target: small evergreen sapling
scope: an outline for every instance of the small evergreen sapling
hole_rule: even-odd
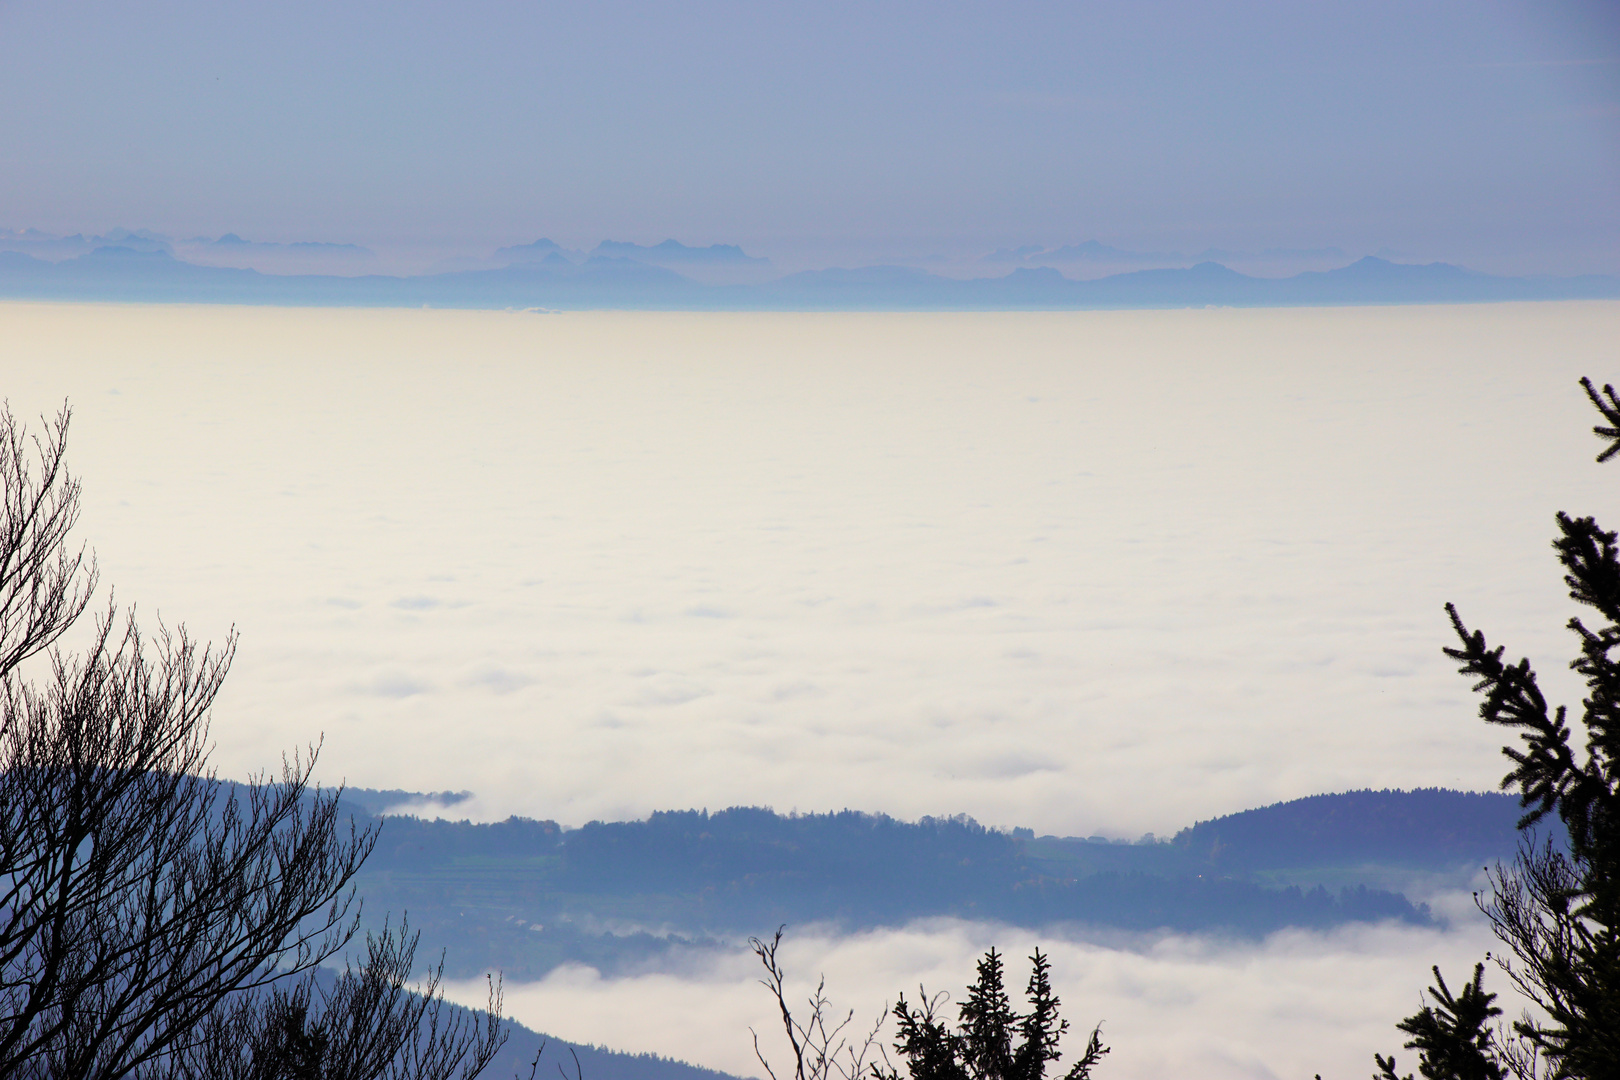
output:
[[[1044,1080],[1047,1064],[1060,1060],[1059,1041],[1070,1025],[1058,1016],[1060,1001],[1051,989],[1049,959],[1037,949],[1031,958],[1032,970],[1026,989],[1029,1012],[1016,1012],[1004,987],[1002,956],[993,948],[978,962],[976,979],[958,1010],[958,1026],[953,1030],[941,1013],[946,994],[928,995],[919,987],[920,1003],[913,1008],[901,994],[893,1011],[899,1029],[894,1049],[906,1062],[908,1080]],[[785,973],[778,957],[784,929],[779,928],[772,940],[749,939],[767,974],[762,983],[775,1001],[793,1057],[793,1080],[901,1080],[901,1075],[889,1062],[877,1038],[890,1012],[885,1008],[870,1032],[858,1043],[846,1034],[854,1013],[836,1014],[825,994],[825,979],[819,981],[801,1020],[788,1005]],[[1100,1042],[1100,1026],[1094,1029],[1079,1060],[1064,1075],[1063,1080],[1090,1080],[1091,1070],[1110,1050]],[[755,1054],[772,1080],[783,1080],[765,1057],[755,1032]]]
[[[1032,970],[1026,989],[1029,1012],[1016,1013],[1004,986],[1002,957],[992,948],[977,964],[977,978],[958,1010],[958,1027],[952,1032],[939,1014],[944,995],[929,997],[919,988],[920,1003],[914,1008],[901,995],[894,1009],[899,1031],[894,1050],[907,1061],[909,1080],[1043,1080],[1048,1062],[1060,1061],[1059,1041],[1070,1025],[1058,1015],[1060,1000],[1051,990],[1049,960],[1037,949],[1031,958]],[[1085,1051],[1064,1076],[1064,1080],[1089,1080],[1092,1068],[1110,1051],[1100,1042],[1100,1025],[1091,1032]],[[886,1073],[874,1069],[878,1080],[901,1080],[893,1067]]]

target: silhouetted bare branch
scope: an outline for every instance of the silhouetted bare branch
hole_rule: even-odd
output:
[[[316,968],[341,954],[360,926],[353,879],[377,838],[339,815],[338,792],[311,786],[318,746],[283,761],[278,774],[227,784],[208,768],[208,716],[236,652],[235,632],[218,648],[194,642],[181,627],[145,638],[132,614],[121,619],[110,602],[82,654],[51,653],[50,677],[40,686],[21,678],[20,663],[54,645],[86,608],[95,580],[94,563],[67,547],[81,492],[63,467],[68,411],[34,440],[0,407],[0,860],[0,1076],[34,1078],[329,1077],[470,1080],[502,1044],[499,985],[491,982],[489,1010],[469,1023],[460,1011],[444,1014],[437,970],[416,993],[407,989],[417,943],[404,926],[366,939],[366,960],[321,989]]]
[[[867,1074],[875,1063],[871,1053],[884,1054],[878,1035],[888,1014],[887,1009],[880,1013],[870,1033],[858,1044],[844,1033],[853,1020],[853,1009],[840,1020],[833,1012],[825,992],[825,977],[819,979],[815,992],[808,1000],[809,1011],[803,1022],[795,1017],[788,1003],[785,988],[786,975],[777,955],[786,927],[780,927],[769,942],[750,937],[749,943],[765,968],[766,976],[761,981],[774,999],[793,1055],[795,1080],[857,1080]],[[780,1080],[761,1049],[758,1033],[750,1028],[757,1058],[772,1080]]]

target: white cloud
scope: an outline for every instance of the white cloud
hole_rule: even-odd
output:
[[[1027,956],[1038,946],[1052,957],[1054,985],[1073,1028],[1064,1045],[1076,1053],[1093,1024],[1101,1023],[1111,1054],[1097,1074],[1101,1080],[1144,1080],[1172,1076],[1267,1080],[1274,1077],[1353,1077],[1371,1074],[1373,1052],[1396,1052],[1404,1065],[1415,1065],[1393,1024],[1415,1010],[1433,964],[1464,978],[1493,942],[1477,917],[1446,933],[1393,925],[1345,927],[1330,933],[1290,931],[1253,943],[1180,935],[1085,935],[938,919],[841,938],[814,927],[790,929],[782,955],[797,999],[802,1002],[822,973],[840,1017],[853,1009],[856,1027],[870,1023],[902,991],[914,1002],[919,985],[960,998],[978,959],[992,944],[1007,955],[1008,986],[1017,993],[1028,973]],[[517,1021],[563,1038],[662,1053],[746,1076],[764,1076],[753,1056],[750,1025],[775,1066],[787,1052],[752,955],[740,951],[696,954],[625,978],[604,978],[590,967],[561,967],[540,983],[505,985],[506,1009]],[[473,980],[450,987],[453,999],[480,1004],[484,983]],[[1506,980],[1487,974],[1487,986],[1502,990]]]
[[[242,777],[325,735],[322,776],[368,787],[478,792],[456,815],[614,819],[664,808],[738,804],[976,816],[990,824],[1130,838],[1285,797],[1367,786],[1495,786],[1501,737],[1478,724],[1466,685],[1442,655],[1446,599],[1515,655],[1531,654],[1554,697],[1579,700],[1565,667],[1567,607],[1547,544],[1555,509],[1612,516],[1615,472],[1598,468],[1577,376],[1610,377],[1620,304],[916,316],[573,314],[522,320],[499,314],[0,304],[0,376],[19,416],[76,404],[69,462],[84,481],[83,535],[119,594],[217,641],[235,624],[242,646],[213,719],[221,773]],[[1259,947],[1194,938],[1047,938],[1069,1017],[1107,1022],[1109,1078],[1366,1076],[1438,961],[1460,974],[1489,946],[1460,904],[1450,934],[1390,926],[1275,936]],[[691,959],[687,966],[608,981],[575,969],[507,993],[515,1014],[556,1034],[750,1071],[746,1025],[771,1023],[747,958]],[[1033,934],[975,924],[928,923],[846,939],[794,927],[788,960],[803,979],[823,969],[837,998],[866,1015],[918,981],[959,991],[983,947],[1027,953]]]
[[[1603,372],[1620,325],[1616,304],[1259,311],[873,316],[574,314],[532,321],[499,314],[6,304],[0,307],[3,373],[11,406],[24,416],[76,402],[70,461],[86,483],[83,528],[118,593],[216,640],[236,624],[242,648],[215,715],[218,766],[240,776],[325,733],[323,771],[369,787],[476,790],[485,811],[582,821],[663,808],[744,803],[974,815],[988,823],[1127,838],[1281,798],[1360,786],[1495,785],[1501,738],[1477,724],[1466,684],[1441,654],[1448,599],[1568,698],[1566,604],[1547,544],[1554,509],[1600,513],[1614,502],[1575,377]]]

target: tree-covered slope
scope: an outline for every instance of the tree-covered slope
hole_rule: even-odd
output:
[[[1520,809],[1516,796],[1422,788],[1414,791],[1370,790],[1307,797],[1201,822],[1176,834],[1173,844],[1192,860],[1232,873],[1253,870],[1367,863],[1437,869],[1512,857]]]
[[[450,967],[460,973],[497,967],[513,978],[532,978],[567,960],[608,970],[642,962],[671,948],[712,948],[785,923],[829,922],[849,928],[899,924],[918,917],[955,916],[1029,925],[1080,923],[1122,928],[1262,934],[1287,926],[1324,927],[1355,920],[1430,921],[1427,909],[1395,891],[1374,887],[1377,866],[1443,873],[1511,855],[1517,809],[1510,797],[1430,790],[1317,796],[1199,823],[1167,842],[1126,844],[994,830],[961,816],[908,822],[860,812],[785,815],[761,808],[659,812],[639,821],[588,824],[575,830],[519,817],[491,825],[389,816],[360,882],[370,914],[407,910],[428,944],[450,948]],[[1276,871],[1303,868],[1338,870],[1337,876],[1279,877]]]

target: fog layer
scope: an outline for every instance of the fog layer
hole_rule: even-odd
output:
[[[839,1020],[853,1009],[857,1044],[900,991],[915,1005],[918,985],[960,1003],[977,959],[993,945],[1006,954],[1008,988],[1018,1001],[1029,972],[1028,956],[1037,945],[1052,958],[1053,983],[1071,1025],[1065,1062],[1080,1052],[1092,1027],[1100,1023],[1111,1053],[1096,1075],[1112,1080],[1194,1075],[1212,1080],[1366,1076],[1372,1072],[1372,1054],[1395,1052],[1406,1068],[1416,1067],[1415,1055],[1402,1049],[1393,1023],[1414,1010],[1437,962],[1454,986],[1495,942],[1475,917],[1446,932],[1357,924],[1326,934],[1301,931],[1278,933],[1260,945],[1177,935],[1106,941],[943,919],[843,938],[808,927],[791,933],[782,953],[795,1008],[803,1005],[823,973]],[[590,968],[562,968],[540,983],[505,986],[506,1008],[521,1023],[568,1039],[672,1056],[746,1076],[765,1076],[754,1055],[750,1026],[779,1077],[792,1059],[755,958],[742,952],[719,958],[705,957],[684,970],[662,970],[628,978],[604,979]],[[479,1004],[488,988],[476,980],[450,987],[454,999]],[[892,1021],[881,1031],[880,1044],[887,1050],[895,1035]],[[1506,980],[1493,970],[1487,985],[1503,990]]]
[[[321,776],[377,788],[476,790],[475,815],[552,817],[569,824],[687,806],[851,807],[906,816],[961,812],[1042,832],[1130,836],[1288,797],[1367,786],[1494,786],[1504,763],[1447,660],[1442,602],[1452,600],[1515,656],[1527,651],[1562,693],[1568,608],[1548,545],[1555,509],[1612,515],[1615,476],[1599,468],[1578,375],[1610,376],[1620,304],[1597,303],[1370,309],[907,315],[657,315],[0,305],[0,375],[13,411],[28,417],[72,401],[71,464],[84,479],[83,529],[120,601],[217,640],[237,626],[242,650],[215,714],[216,764],[239,777],[324,734]]]

